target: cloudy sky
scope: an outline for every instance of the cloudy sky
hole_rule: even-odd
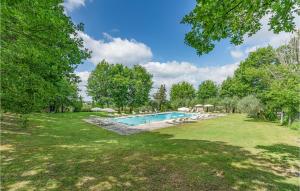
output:
[[[128,66],[139,64],[143,65],[149,72],[153,74],[154,90],[162,83],[166,84],[167,88],[170,88],[172,84],[182,81],[187,81],[191,83],[196,87],[204,80],[210,79],[220,84],[227,76],[231,76],[241,60],[243,60],[249,53],[259,47],[267,46],[269,44],[275,47],[287,42],[291,34],[281,33],[276,35],[269,31],[267,25],[267,17],[262,20],[263,27],[258,33],[251,37],[246,39],[242,45],[237,47],[230,44],[228,40],[224,40],[217,44],[216,48],[210,53],[201,57],[197,56],[195,50],[184,44],[184,36],[189,30],[189,26],[180,24],[182,17],[191,11],[195,5],[195,0],[125,0],[65,0],[64,7],[65,5],[66,14],[70,16],[75,23],[84,23],[85,27],[85,31],[78,34],[83,38],[85,47],[92,51],[92,57],[77,68],[76,73],[81,77],[82,83],[80,84],[81,92],[86,101],[90,99],[85,93],[85,86],[90,73],[101,60],[104,59],[111,63],[121,63]],[[300,18],[298,17],[296,21],[297,26],[300,27]]]

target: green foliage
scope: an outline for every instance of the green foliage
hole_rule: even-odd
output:
[[[238,102],[237,106],[238,110],[244,113],[247,113],[248,115],[248,116],[256,118],[260,116],[260,115],[263,110],[263,106],[260,100],[255,97],[256,96],[250,95],[243,98]]]
[[[153,97],[155,102],[157,103],[157,108],[158,106],[159,111],[165,111],[166,109],[165,104],[166,106],[167,100],[167,93],[166,95],[167,91],[166,88],[164,84],[161,84],[160,88],[157,91],[154,95]]]
[[[241,63],[239,67],[235,72],[233,77],[224,81],[221,86],[220,95],[230,97],[234,96],[243,97],[250,95],[254,95],[265,105],[263,113],[265,118],[272,120],[277,119],[277,112],[283,112],[286,117],[282,116],[282,117],[287,119],[286,123],[291,124],[296,118],[299,112],[300,99],[299,95],[300,71],[299,54],[300,56],[299,43],[300,36],[298,31],[288,44],[281,46],[275,50],[271,47],[261,48],[254,52],[250,53],[247,59]]]
[[[300,15],[299,8],[300,4],[300,0],[283,0],[285,1],[277,0],[243,0],[239,1],[225,0],[220,1],[210,0],[197,0],[196,7],[187,15],[182,19],[182,23],[191,25],[191,31],[185,35],[185,42],[192,47],[196,49],[198,54],[201,55],[209,52],[213,50],[216,42],[229,37],[232,44],[238,45],[242,44],[245,36],[251,36],[261,29],[262,25],[260,20],[270,14],[269,22],[268,23],[270,28],[274,33],[278,33],[282,31],[289,32],[295,30],[296,26],[294,20],[296,15]]]
[[[236,96],[232,97],[226,97],[223,99],[222,100],[220,103],[225,109],[225,110],[227,113],[232,112],[230,113],[235,113],[237,109],[237,105],[239,100],[240,99]]]
[[[130,108],[135,108],[140,107],[147,103],[149,99],[149,94],[152,87],[153,82],[152,81],[152,76],[150,73],[149,74],[145,68],[139,65],[135,65],[132,70],[132,75],[131,84],[129,87],[129,94],[128,96],[129,102],[128,104]]]
[[[92,97],[94,101],[102,106],[106,105],[107,107],[113,104],[121,110],[122,109],[127,106],[130,107],[130,110],[141,106],[145,104],[149,99],[149,93],[152,87],[152,75],[147,72],[146,69],[141,66],[137,65],[132,68],[129,68],[121,64],[112,65],[103,60],[98,64],[96,68],[91,74],[88,80],[88,94]]]
[[[198,99],[200,100],[204,103],[205,100],[207,99],[216,97],[218,93],[218,88],[216,84],[213,81],[209,80],[205,80],[207,81],[203,81],[199,86],[197,94]]]
[[[300,79],[300,70],[298,69],[295,71],[293,70],[294,66],[292,65],[278,65],[280,66],[270,68],[270,71],[272,71],[272,75],[270,81],[270,89],[265,93],[264,97],[264,101],[268,107],[270,111],[276,112],[277,111],[281,111],[288,115],[288,119],[286,122],[290,125],[296,118],[300,111],[299,107],[300,103],[300,85],[299,87]]]
[[[219,105],[220,105],[222,99],[221,99],[218,97],[214,97],[207,99],[205,102],[205,104],[210,104],[214,106],[215,107]]]
[[[73,73],[76,66],[81,63],[81,60],[86,59],[89,55],[88,51],[83,49],[82,41],[77,35],[76,31],[82,29],[81,25],[75,26],[69,17],[65,15],[62,5],[63,1],[59,0],[39,1],[23,0],[25,1],[11,1],[5,0],[1,2],[1,27],[0,31],[1,39],[1,95],[1,108],[6,111],[21,113],[29,113],[33,111],[39,111],[55,101],[61,102],[73,96],[74,91],[68,92],[62,92],[63,88],[74,89]]]
[[[195,97],[195,90],[192,84],[191,84],[187,82],[179,82],[181,83],[173,84],[170,91],[170,101],[171,101],[174,108],[180,107],[182,106],[186,106],[190,105],[190,101],[194,99]]]
[[[83,106],[83,102],[82,97],[79,97],[79,99],[72,102],[73,110],[73,112],[80,112],[82,110]]]
[[[222,83],[221,88],[220,95],[225,97],[230,97],[234,96],[243,97],[248,96],[246,95],[257,94],[260,98],[260,94],[268,89],[269,85],[268,79],[269,73],[267,69],[269,66],[278,64],[278,60],[275,53],[274,49],[269,46],[268,47],[259,49],[254,52],[251,52],[248,57],[242,62],[240,64],[239,68],[235,72],[233,78],[229,78]]]
[[[96,67],[91,73],[89,79],[88,77],[88,82],[87,89],[88,93],[93,99],[95,101],[101,105],[102,106],[107,105],[105,106],[111,105],[113,101],[111,91],[112,82],[111,75],[111,71],[112,65],[111,65],[107,62],[103,60]]]
[[[91,104],[87,103],[82,103],[81,112],[91,112],[92,106]]]
[[[242,84],[237,78],[228,77],[227,79],[222,82],[220,92],[220,96],[223,97],[231,97],[235,96],[242,97],[245,95],[244,90],[247,89],[247,85],[246,84]]]

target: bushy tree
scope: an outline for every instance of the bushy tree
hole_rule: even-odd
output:
[[[225,97],[231,97],[236,96],[241,97],[245,96],[245,94],[244,90],[247,88],[247,84],[244,84],[240,82],[237,78],[233,77],[228,77],[227,79],[222,82],[220,90],[220,96],[224,98]]]
[[[274,67],[270,68],[272,75],[270,82],[270,86],[269,90],[265,93],[264,97],[264,101],[268,107],[269,111],[273,113],[282,112],[282,116],[281,123],[288,123],[289,125],[295,120],[298,115],[300,111],[299,107],[300,105],[300,85],[299,87],[300,79],[300,69],[294,71],[294,65],[281,65]],[[287,117],[287,121],[282,121],[285,113]]]
[[[202,101],[204,104],[205,100],[206,100],[210,98],[214,98],[217,97],[218,92],[218,88],[216,84],[212,81],[211,80],[208,80],[204,81],[200,84],[198,89],[197,94],[198,99]]]
[[[269,86],[268,77],[269,76],[268,69],[271,65],[278,65],[279,63],[274,49],[270,46],[266,47],[257,49],[255,52],[251,52],[245,61],[241,62],[239,68],[235,71],[234,76],[236,83],[239,84],[240,88],[237,88],[241,92],[236,92],[237,95],[242,95],[242,97],[253,94],[256,94],[259,98],[263,92],[267,90]]]
[[[146,69],[141,66],[137,65],[132,68],[127,67],[121,64],[110,64],[105,61],[100,62],[96,68],[91,74],[88,80],[88,86],[87,84],[88,93],[96,103],[107,106],[112,105],[116,106],[120,111],[124,109],[124,107],[129,107],[131,112],[135,108],[139,107],[143,105],[148,102],[149,98],[149,93],[152,87],[152,75],[146,71]]]
[[[128,99],[129,95],[129,91],[130,85],[133,85],[130,80],[131,74],[131,72],[129,68],[121,64],[116,64],[112,66],[111,75],[111,86],[108,88],[110,88],[111,96],[113,100],[114,105],[118,108],[119,108],[119,112],[126,106],[128,105],[129,101]]]
[[[232,112],[230,113],[235,113],[237,109],[237,106],[239,99],[237,96],[232,96],[234,97],[227,97],[223,98],[221,102],[219,103],[226,109],[224,110],[228,113]]]
[[[181,83],[173,84],[170,91],[170,98],[173,106],[175,107],[188,106],[190,101],[194,99],[195,97],[195,90],[192,84],[191,84],[187,82],[179,82]]]
[[[143,67],[139,65],[135,65],[131,70],[132,74],[130,82],[128,99],[129,101],[128,105],[129,105],[131,112],[133,108],[136,108],[142,106],[149,101],[149,93],[152,87],[153,82],[152,81],[152,75]]]
[[[290,32],[296,29],[295,21],[295,15],[300,15],[299,9],[300,5],[300,0],[289,0],[285,1],[279,0],[243,0],[239,1],[225,0],[220,1],[212,0],[197,0],[195,8],[187,15],[183,18],[182,23],[191,25],[191,31],[185,35],[185,42],[192,47],[196,49],[199,55],[207,53],[213,50],[215,46],[215,43],[223,39],[229,38],[231,43],[238,45],[242,44],[245,36],[251,36],[261,29],[262,25],[261,20],[264,18],[269,19],[268,22],[270,30],[276,33],[283,31]]]
[[[253,95],[250,95],[245,97],[240,100],[239,101],[237,105],[238,110],[244,113],[247,113],[248,115],[248,116],[256,118],[260,116],[263,111],[263,106],[260,100]]]
[[[88,79],[87,90],[88,95],[90,95],[94,101],[102,106],[107,106],[107,107],[113,103],[112,92],[112,87],[111,89],[112,83],[112,75],[111,71],[112,65],[111,65],[103,59],[96,67],[91,73]]]
[[[27,0],[21,1],[15,1],[5,0],[1,2],[1,26],[0,31],[1,39],[1,95],[1,107],[4,111],[8,111],[25,114],[34,111],[39,111],[48,106],[55,100],[64,103],[69,102],[75,91],[66,92],[62,89],[76,89],[74,86],[73,73],[76,66],[89,56],[89,52],[83,48],[82,40],[77,36],[77,30],[82,30],[82,25],[75,26],[70,18],[63,13],[62,0],[36,1]]]

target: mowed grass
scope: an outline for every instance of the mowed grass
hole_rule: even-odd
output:
[[[5,118],[5,122],[1,126],[1,190],[157,190],[279,190],[299,190],[299,131],[280,126],[276,123],[256,121],[241,115],[230,115],[216,119],[206,120],[195,123],[191,123],[144,133],[127,136],[122,136],[86,123],[82,120],[92,113],[61,113],[59,114],[35,114],[30,117],[30,127],[23,129],[17,126],[13,118]]]

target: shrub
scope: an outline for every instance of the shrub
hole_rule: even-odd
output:
[[[244,113],[247,113],[248,115],[248,116],[257,118],[258,116],[259,118],[263,110],[263,106],[259,99],[257,98],[253,95],[250,95],[243,98],[238,102],[237,106],[238,110]]]
[[[221,106],[223,106],[224,107],[226,112],[228,113],[232,112],[230,113],[234,113],[236,112],[237,104],[239,100],[239,98],[235,96],[233,97],[226,97],[221,101],[220,102]]]
[[[80,111],[83,112],[91,112],[91,110],[92,106],[88,104],[84,103],[83,104]]]

